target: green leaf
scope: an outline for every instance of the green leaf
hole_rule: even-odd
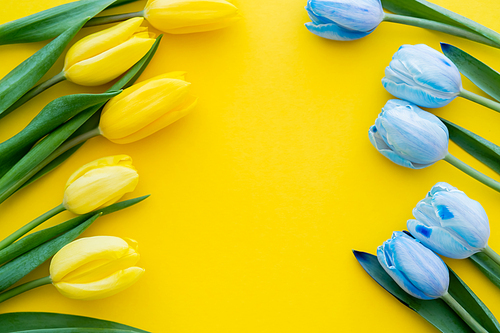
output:
[[[58,252],[63,247],[75,239],[98,218],[100,214],[96,214],[84,222],[67,232],[39,246],[20,256],[0,267],[0,292],[5,290],[17,282],[33,270]]]
[[[441,43],[441,48],[444,54],[456,65],[460,72],[482,90],[500,102],[500,73],[485,64],[462,50],[452,45],[444,43]]]
[[[55,39],[19,65],[4,77],[0,81],[0,119],[8,113],[5,111],[28,91],[45,75],[62,53],[69,42],[75,35],[89,18],[88,17],[73,22],[80,22],[69,26],[65,32]]]
[[[85,214],[79,216],[49,228],[44,229],[30,234],[12,244],[0,251],[0,265],[1,265],[17,257],[42,244],[62,234],[86,221],[88,219],[97,214],[105,215],[127,208],[140,202],[149,197],[149,195],[127,200],[113,204],[107,207]]]
[[[492,313],[464,282],[458,277],[454,271],[449,268],[450,274],[450,281],[449,294],[464,307],[473,318],[490,333],[500,332],[500,325]]]
[[[0,144],[0,165],[12,160],[20,151],[24,152],[30,147],[34,145],[41,138],[80,112],[94,105],[104,103],[122,91],[115,91],[101,94],[78,94],[63,96],[52,101],[43,108],[37,116],[20,132],[4,142]]]
[[[485,254],[481,252],[479,252],[470,257],[469,258],[496,286],[500,288],[500,267],[498,264]]]
[[[472,333],[473,331],[445,302],[439,299],[433,300],[421,300],[411,296],[398,286],[390,276],[385,271],[379,263],[376,256],[363,252],[353,251],[356,258],[367,273],[380,285],[395,297],[402,303],[420,315],[439,330],[446,333],[456,333],[463,332]]]
[[[103,332],[140,332],[149,333],[140,329],[114,322],[87,317],[63,314],[55,313],[31,312],[17,312],[13,313],[0,314],[0,333],[15,333],[28,332],[39,333],[39,330],[49,330],[51,332],[87,332],[83,330],[69,331],[58,331],[57,329],[69,328],[76,329],[90,328],[99,329]],[[91,333],[96,331],[87,331]]]
[[[495,172],[500,174],[500,147],[474,133],[467,130],[445,119],[440,118],[448,128],[451,140],[468,153],[490,168]]]
[[[124,5],[130,3],[136,2],[140,0],[116,0],[115,2],[106,8],[107,9],[108,9]]]
[[[75,22],[86,21],[97,14],[117,0],[87,0],[85,1],[77,1],[51,8],[41,12],[0,25],[0,45],[16,43],[27,43],[41,41],[56,37],[68,29],[73,27]]]
[[[498,45],[500,44],[500,35],[494,31],[476,22],[437,5],[424,0],[382,0],[383,8],[397,14],[421,18],[438,22],[450,25],[464,29],[487,38]]]

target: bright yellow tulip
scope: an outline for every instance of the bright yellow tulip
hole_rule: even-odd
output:
[[[173,34],[181,34],[192,33],[215,30],[226,27],[240,18],[237,7],[227,1],[221,0],[149,0],[144,10],[144,16],[156,29]]]
[[[63,68],[64,75],[68,80],[80,85],[89,86],[100,85],[108,82],[118,77],[131,67],[147,53],[155,41],[154,36],[148,32],[146,27],[139,27],[145,18],[140,17],[130,19],[105,30],[92,34],[80,40],[72,46],[66,55],[64,69]]]
[[[101,299],[115,294],[127,288],[137,281],[144,274],[144,269],[134,266],[138,262],[137,243],[133,240],[110,236],[96,236],[76,240],[60,249],[53,258],[50,265],[50,277],[54,286],[65,296],[73,299],[88,300]]]
[[[107,103],[103,110],[100,121],[99,128],[102,135],[114,143],[130,143],[146,137],[183,117],[195,106],[197,99],[189,94],[190,83],[185,81],[183,72],[173,72],[158,76],[134,85],[126,89]]]
[[[67,182],[64,195],[63,206],[74,213],[79,214],[83,214],[112,204],[119,200],[124,194],[134,190],[138,182],[138,173],[132,165],[132,159],[126,155],[118,155],[98,159],[83,166],[74,173]]]

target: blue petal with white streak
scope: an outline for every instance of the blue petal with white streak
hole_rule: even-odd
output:
[[[402,45],[394,55],[391,62],[385,71],[385,76],[382,80],[382,84],[389,93],[399,98],[407,100],[420,106],[433,108],[445,106],[458,96],[462,88],[461,76],[458,69],[446,56],[424,44],[417,45]]]
[[[384,107],[375,122],[375,125],[370,128],[369,133],[369,138],[372,144],[377,150],[396,164],[410,168],[417,169],[423,168],[429,166],[445,157],[448,151],[448,144],[449,134],[445,125],[435,116],[419,108],[414,104],[400,100],[389,100]]]
[[[391,238],[378,247],[377,252],[377,257],[381,265],[384,269],[402,289],[411,295],[417,298],[426,300],[438,298],[447,293],[449,285],[449,273],[448,269],[442,260],[434,253],[424,246],[418,241],[401,232],[394,232]]]
[[[418,239],[427,247],[444,256],[457,259],[464,259],[480,251],[486,247],[490,233],[488,218],[484,209],[478,202],[470,198],[463,192],[446,183],[438,183],[431,189],[426,198],[420,201],[413,210],[414,220],[408,220],[407,225],[408,229],[413,236]]]
[[[383,19],[384,14],[380,0],[309,0],[306,7],[305,7],[312,22],[306,23],[305,26],[311,32],[321,37],[334,40],[346,41],[355,40],[366,36],[372,32],[380,24]]]

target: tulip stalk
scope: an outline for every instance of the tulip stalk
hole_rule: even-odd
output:
[[[30,231],[49,219],[62,212],[66,210],[62,203],[47,212],[43,214],[27,224],[10,235],[1,241],[0,242],[0,250],[2,250],[13,243],[20,238]]]
[[[384,13],[383,21],[403,24],[422,28],[441,32],[467,39],[500,49],[500,36],[495,36],[495,42],[489,39],[477,34],[467,30],[443,23],[425,19],[414,17],[409,16],[386,13]],[[92,20],[88,21],[91,22]]]
[[[495,111],[500,112],[500,103],[494,101],[464,89],[461,89],[459,95],[459,96],[489,108]]]
[[[491,178],[476,170],[454,156],[449,153],[444,157],[445,161],[451,164],[456,167],[460,170],[498,192],[500,192],[500,182],[497,181]]]
[[[138,17],[144,17],[144,11],[139,11],[137,12],[119,14],[106,16],[96,17],[88,21],[84,26],[85,27],[89,27],[96,26],[113,23],[124,21],[131,18]]]
[[[7,300],[20,294],[38,287],[52,283],[50,276],[46,276],[46,277],[41,278],[25,283],[2,293],[0,293],[0,303],[1,303]]]
[[[497,253],[487,245],[486,245],[484,249],[481,251],[485,254],[496,263],[499,265],[500,265],[500,255]]]
[[[477,322],[448,292],[442,296],[441,295],[441,299],[447,303],[468,325],[472,328],[474,332],[479,333],[488,333],[488,331]]]

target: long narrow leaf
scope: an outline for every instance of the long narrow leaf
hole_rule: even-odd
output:
[[[87,317],[63,314],[55,313],[31,312],[18,312],[12,313],[0,314],[0,333],[10,333],[31,332],[35,333],[42,329],[57,332],[56,329],[67,328],[74,328],[78,329],[87,328],[101,329],[104,332],[116,332],[112,330],[123,330],[129,332],[138,332],[149,333],[140,329],[114,322]],[[76,331],[80,333],[85,331]]]
[[[115,2],[117,0],[88,0],[84,1],[76,1],[51,8],[41,12],[0,25],[0,45],[16,43],[26,43],[46,40],[58,36],[66,30],[73,27],[76,22],[80,22],[87,18],[90,19]]]
[[[500,174],[500,147],[474,133],[467,130],[445,119],[440,118],[448,128],[451,140],[468,153],[490,168],[495,172]]]
[[[498,45],[500,45],[500,35],[494,31],[472,20],[439,6],[424,0],[382,0],[383,8],[397,14],[411,16],[430,20],[462,28],[487,38]]]
[[[88,219],[96,214],[100,214],[105,215],[127,208],[140,202],[147,198],[149,195],[140,197],[116,203],[107,207],[85,214],[79,216],[52,227],[35,232],[24,237],[16,242],[1,250],[0,251],[0,265],[1,265],[17,257],[42,244],[62,234],[86,221]]]
[[[480,252],[475,254],[469,258],[496,286],[500,288],[500,266],[489,257],[483,253]]]
[[[75,35],[89,18],[84,16],[84,18],[73,22],[72,25],[68,26],[62,34],[19,65],[3,78],[0,81],[0,119],[7,114],[6,110],[28,91],[45,75],[62,53],[69,42]]]
[[[441,48],[444,54],[456,65],[460,72],[464,75],[483,91],[497,100],[500,101],[500,73],[485,64],[462,50],[452,45],[444,43],[441,43]]]
[[[63,247],[75,239],[99,217],[99,214],[96,214],[71,230],[35,248],[0,267],[0,292],[5,290],[21,279],[33,270],[58,252]]]

